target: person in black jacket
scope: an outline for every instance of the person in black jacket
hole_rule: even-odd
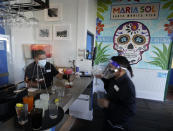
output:
[[[53,64],[49,63],[46,59],[46,55],[45,51],[41,50],[36,50],[34,54],[34,59],[35,61],[27,66],[25,71],[25,75],[24,79],[27,84],[27,87],[38,87],[44,89],[49,87],[52,86],[53,82],[53,78],[56,77],[59,79],[65,78],[65,76],[61,73],[57,71]]]
[[[135,91],[135,87],[133,83],[128,75],[129,73],[132,77],[133,76],[133,72],[131,67],[128,61],[125,57],[121,56],[113,56],[104,73],[104,75],[97,75],[96,77],[102,78],[102,79],[104,83],[104,87],[106,91],[106,97],[98,100],[98,104],[102,107],[105,114],[105,121],[103,130],[106,131],[127,131],[130,118],[131,118],[135,115],[136,109],[136,103],[135,98],[136,96]]]

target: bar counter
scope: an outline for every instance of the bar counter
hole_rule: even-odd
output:
[[[69,107],[79,96],[79,95],[83,93],[84,91],[92,81],[94,79],[91,77],[79,77],[81,78],[77,78],[73,81],[73,85],[72,88],[65,88],[65,93],[63,97],[62,96],[62,101],[61,106],[65,113],[67,111]],[[16,128],[14,122],[14,117],[12,117],[12,118],[5,122],[1,124],[0,125],[0,130],[3,131],[20,131],[23,129]],[[64,87],[64,80],[60,80],[56,79],[55,81],[54,79],[54,85],[56,85],[58,87]],[[59,123],[57,123],[56,127],[60,128],[59,127]],[[61,123],[62,125],[62,122]]]
[[[94,79],[91,77],[82,77],[78,78],[73,81],[73,85],[72,88],[65,88],[65,94],[63,98],[62,96],[62,103],[61,107],[63,108],[64,112],[66,112],[71,104],[79,97],[79,95],[83,93],[84,91],[92,81]],[[57,80],[57,78],[54,82],[56,86],[59,86],[57,87],[62,86],[60,87],[64,86],[64,81],[60,80]]]

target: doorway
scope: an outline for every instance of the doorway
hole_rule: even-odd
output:
[[[87,51],[86,55],[86,59],[92,60],[93,56],[93,52],[94,42],[94,34],[90,33],[92,32],[87,31],[87,40],[86,53]]]

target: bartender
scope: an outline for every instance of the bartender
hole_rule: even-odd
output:
[[[24,79],[27,84],[27,87],[36,87],[44,89],[50,87],[52,84],[53,86],[53,78],[56,77],[59,79],[61,79],[63,78],[63,74],[57,71],[56,69],[51,63],[47,62],[46,58],[46,54],[45,51],[41,50],[36,50],[34,54],[34,62],[30,64],[26,67],[25,73],[25,77]]]
[[[131,67],[128,61],[125,57],[121,56],[115,56],[113,57],[112,57],[110,62],[107,67],[104,73],[104,75],[98,75],[97,77],[102,79],[104,83],[104,87],[106,91],[106,98],[99,99],[98,102],[101,107],[102,107],[106,117],[105,120],[104,127],[103,131],[107,130],[112,131],[127,131],[129,128],[129,121],[135,113],[136,108],[135,93],[135,87],[133,83],[130,78],[131,77],[133,76],[133,72]]]

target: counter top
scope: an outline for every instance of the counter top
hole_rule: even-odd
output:
[[[78,98],[80,94],[82,94],[89,84],[92,82],[93,78],[91,77],[79,77],[81,78],[77,78],[73,81],[73,85],[72,88],[65,88],[65,93],[63,97],[62,96],[62,100],[61,107],[63,108],[64,112],[66,112],[71,104]],[[3,131],[21,131],[21,129],[15,128],[14,119],[15,118],[11,118],[11,119],[1,124],[0,125],[0,130]],[[64,80],[60,80],[56,79],[55,81],[54,79],[54,85],[55,85],[59,88],[65,87],[64,86]]]
[[[64,111],[65,112],[66,112],[71,104],[78,98],[80,94],[82,94],[89,84],[92,82],[93,78],[91,77],[83,77],[76,79],[73,81],[73,85],[72,88],[65,88],[65,94],[63,98],[62,96],[62,105],[61,105]],[[59,87],[59,86],[63,87],[64,85],[64,83],[62,81],[58,80],[57,80],[53,83],[55,83],[55,85]]]

